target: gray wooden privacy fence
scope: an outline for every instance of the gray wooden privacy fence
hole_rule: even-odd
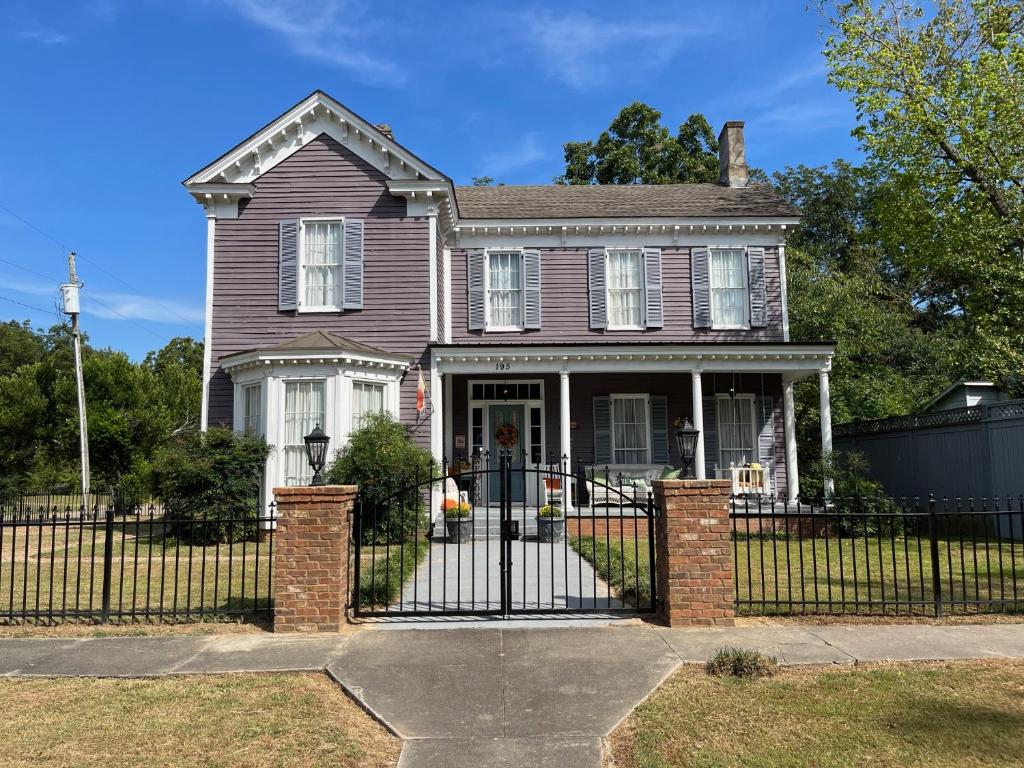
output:
[[[932,493],[938,498],[997,498],[1016,497],[1024,486],[1024,399],[944,411],[836,426],[834,448],[838,451],[857,451],[865,455],[870,465],[870,473],[893,498],[911,498]]]

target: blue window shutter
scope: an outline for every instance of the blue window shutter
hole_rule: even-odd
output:
[[[716,397],[703,397],[703,426],[706,476],[709,480],[716,477],[715,471],[718,466],[717,414]]]
[[[344,282],[343,293],[343,310],[363,309],[363,269],[364,265],[363,250],[364,221],[359,219],[345,219],[344,227],[343,278]]]
[[[667,397],[663,395],[652,395],[650,399],[651,417],[651,462],[657,464],[669,464],[669,431]]]
[[[593,398],[594,433],[594,458],[595,464],[608,464],[612,462],[611,438],[611,419],[610,396],[600,395]]]
[[[694,328],[710,328],[712,324],[709,255],[707,247],[695,247],[690,250],[691,258],[691,277],[693,316]]]
[[[295,311],[298,307],[298,236],[299,222],[296,218],[279,221],[279,311]]]
[[[607,327],[606,261],[605,248],[591,248],[588,252],[589,315],[591,329],[603,329]]]
[[[662,277],[662,254],[660,248],[644,248],[644,261],[646,304],[645,323],[647,328],[662,328],[664,323]]]
[[[767,316],[764,247],[749,247],[747,251],[750,303],[750,325],[754,328],[762,328],[767,326]]]
[[[539,330],[541,326],[541,260],[540,251],[536,249],[527,249],[523,251],[524,293],[524,328],[528,330]]]
[[[756,403],[756,416],[758,420],[758,461],[762,466],[771,482],[771,488],[775,487],[774,479],[775,459],[775,443],[774,401],[771,396],[758,396]]]
[[[484,267],[485,251],[481,249],[469,249],[467,255],[468,317],[468,330],[483,330],[485,326],[485,292],[484,277],[485,271]]]

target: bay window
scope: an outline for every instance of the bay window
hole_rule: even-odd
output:
[[[325,401],[325,380],[315,381],[285,381],[285,400],[283,426],[284,482],[286,486],[300,486],[307,485],[313,476],[306,457],[304,438],[317,424],[324,428],[326,424]]]
[[[385,385],[376,383],[356,381],[353,385],[352,392],[352,431],[365,427],[368,415],[385,411]]]
[[[262,384],[258,383],[242,386],[243,433],[249,436],[264,437],[264,430],[262,412]]]

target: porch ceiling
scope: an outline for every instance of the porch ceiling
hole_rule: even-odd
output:
[[[487,345],[433,345],[432,354],[439,373],[466,373],[470,374],[501,373],[512,375],[521,373],[598,372],[742,372],[779,373],[792,380],[830,370],[834,343],[763,343],[668,344],[662,343],[595,344]]]

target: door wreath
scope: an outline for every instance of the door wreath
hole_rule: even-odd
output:
[[[510,423],[506,423],[497,427],[495,431],[495,439],[500,446],[506,449],[511,449],[517,444],[519,437],[519,431],[515,424]]]

